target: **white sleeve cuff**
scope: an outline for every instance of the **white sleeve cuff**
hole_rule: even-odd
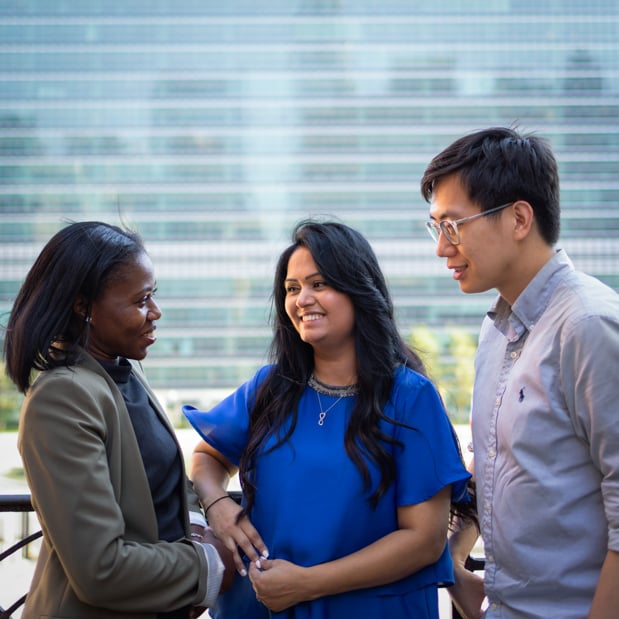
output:
[[[220,591],[225,569],[224,564],[216,549],[212,544],[204,543],[199,543],[205,553],[207,564],[207,580],[206,593],[204,599],[197,605],[208,608],[211,608],[215,603]]]
[[[197,511],[193,511],[189,510],[189,521],[191,525],[195,525],[200,526],[206,528],[207,525],[206,520],[202,513]]]

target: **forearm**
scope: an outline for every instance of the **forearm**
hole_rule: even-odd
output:
[[[463,567],[466,561],[474,547],[479,537],[479,532],[475,524],[468,522],[463,522],[458,519],[454,522],[453,528],[448,541],[451,556],[455,566],[459,566]]]
[[[614,619],[617,615],[617,609],[619,609],[619,552],[609,550],[603,565],[591,609],[588,619]]]
[[[304,580],[307,591],[306,599],[314,599],[329,595],[387,584],[404,578],[435,562],[440,558],[445,546],[445,536],[428,536],[419,531],[400,529],[384,537],[372,544],[354,553],[339,559],[307,568]]]
[[[479,532],[475,524],[457,519],[453,524],[453,529],[448,541],[450,552],[454,566],[454,584],[448,590],[453,601],[462,616],[472,619],[478,619],[482,613],[481,608],[485,597],[483,579],[466,568],[465,564],[479,536]]]
[[[192,456],[190,474],[195,490],[202,504],[205,508],[218,498],[224,495],[228,486],[231,477],[235,472],[230,463],[225,464],[210,454],[196,450]]]

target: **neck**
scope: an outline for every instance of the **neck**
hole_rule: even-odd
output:
[[[321,362],[323,363],[315,363],[313,374],[317,380],[328,385],[335,386],[348,386],[356,384],[357,380],[356,371],[355,367],[348,364],[333,363],[333,364]]]
[[[555,249],[540,241],[537,245],[534,245],[520,252],[517,262],[512,269],[508,269],[504,284],[498,291],[503,298],[512,306],[519,296],[537,274],[553,256],[555,253]]]

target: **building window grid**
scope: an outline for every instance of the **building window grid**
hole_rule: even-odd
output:
[[[0,234],[0,313],[7,310],[31,257],[12,258],[5,246],[38,247],[60,223],[61,215],[117,220],[119,202],[147,239],[168,246],[161,260],[174,259],[174,246],[190,239],[221,247],[232,240],[268,242],[273,252],[257,261],[249,283],[238,280],[244,268],[229,256],[207,267],[202,253],[177,259],[179,269],[194,268],[197,275],[187,285],[164,276],[171,295],[158,352],[153,350],[150,378],[163,387],[231,386],[245,379],[263,360],[270,337],[267,311],[274,260],[294,221],[307,214],[331,212],[359,227],[381,250],[405,333],[421,323],[441,329],[455,324],[475,333],[488,299],[463,299],[443,271],[420,225],[427,211],[416,186],[426,161],[458,134],[494,122],[502,125],[516,120],[550,136],[562,163],[563,241],[577,262],[617,289],[619,282],[618,220],[616,210],[619,141],[618,16],[613,3],[598,3],[588,13],[571,2],[568,14],[537,15],[537,4],[526,7],[528,14],[449,14],[455,5],[448,3],[436,15],[406,16],[406,2],[388,2],[379,18],[358,14],[372,9],[362,1],[350,15],[284,15],[288,9],[274,1],[273,15],[247,16],[203,15],[186,19],[103,14],[101,6],[65,3],[66,13],[46,16],[39,2],[22,2],[24,13],[0,28],[0,64],[5,87],[0,95]],[[241,283],[217,293],[213,271]],[[199,308],[188,318],[182,309],[183,296]],[[395,252],[385,251],[381,239],[399,240]],[[208,27],[219,36],[198,38]],[[230,327],[230,338],[221,336],[221,326]],[[191,213],[209,216],[191,223]],[[159,2],[156,13],[173,3]],[[430,27],[440,19],[443,29]]]

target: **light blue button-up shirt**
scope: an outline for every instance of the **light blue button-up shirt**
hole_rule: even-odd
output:
[[[490,602],[487,619],[583,619],[588,614],[607,549],[619,551],[619,295],[595,279],[575,270],[564,251],[558,251],[510,307],[500,296],[483,322],[477,356],[472,418],[475,471],[478,496],[478,507],[486,557],[485,587]]]

